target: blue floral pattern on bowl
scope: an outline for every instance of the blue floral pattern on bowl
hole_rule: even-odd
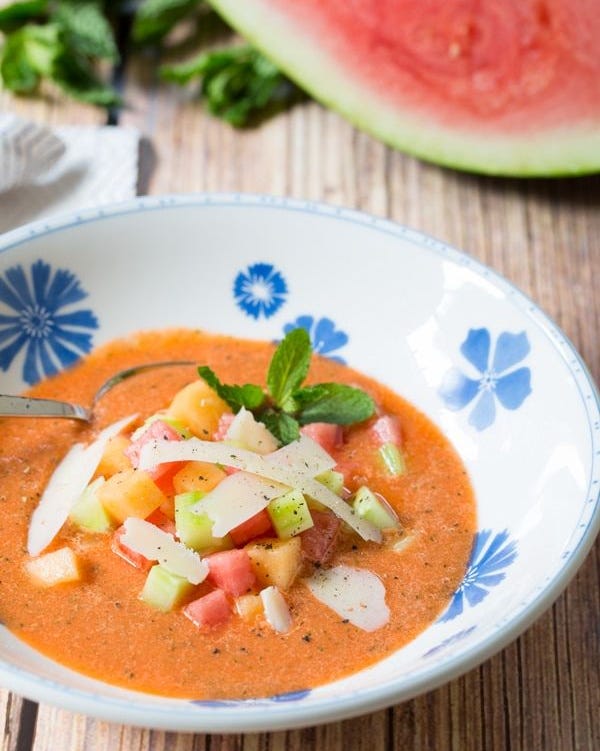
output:
[[[335,324],[330,318],[324,317],[317,319],[313,316],[309,315],[301,315],[294,322],[286,324],[283,328],[285,334],[296,328],[303,328],[309,333],[313,349],[313,351],[343,364],[346,362],[342,356],[332,354],[347,344],[349,337],[346,332],[335,328]]]
[[[478,604],[489,594],[489,590],[502,582],[506,578],[505,570],[513,563],[517,556],[517,549],[516,542],[509,539],[509,532],[505,530],[492,536],[492,530],[486,529],[478,532],[475,537],[472,551],[466,573],[461,583],[455,592],[447,610],[441,617],[439,621],[450,621],[462,613],[467,603],[471,607]]]
[[[73,364],[92,348],[92,336],[90,331],[98,328],[97,318],[90,309],[74,309],[70,307],[88,296],[73,273],[64,269],[58,269],[53,272],[49,264],[38,259],[29,269],[29,275],[21,265],[9,268],[0,278],[0,300],[11,312],[0,311],[0,367],[6,372],[21,350],[26,349],[22,377],[27,384],[34,384],[45,376],[49,376]]]
[[[531,392],[531,370],[527,367],[513,368],[530,353],[530,345],[525,332],[515,334],[508,332],[501,333],[497,340],[493,357],[490,364],[491,338],[488,328],[470,329],[465,340],[460,347],[460,351],[464,358],[474,367],[478,374],[475,378],[470,378],[457,368],[453,368],[446,373],[439,391],[444,402],[449,409],[456,411],[461,410],[475,400],[468,422],[480,432],[492,425],[496,416],[496,397],[504,408],[511,410],[518,409]]]
[[[235,300],[239,307],[249,316],[257,319],[261,316],[268,318],[275,314],[285,302],[288,292],[288,286],[283,276],[273,265],[264,263],[256,263],[251,265],[244,271],[240,271],[235,278],[233,291]]]

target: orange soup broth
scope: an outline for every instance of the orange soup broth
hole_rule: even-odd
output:
[[[60,663],[98,679],[132,689],[175,697],[202,699],[258,697],[314,687],[365,668],[412,640],[442,612],[465,572],[475,528],[475,502],[467,474],[455,451],[434,425],[404,399],[364,375],[332,361],[315,356],[308,380],[357,384],[372,395],[381,411],[399,416],[407,473],[391,478],[375,459],[377,447],[367,424],[349,429],[338,457],[352,491],[364,483],[383,495],[395,507],[409,542],[401,552],[347,534],[334,562],[369,569],[382,579],[391,616],[388,624],[372,633],[361,631],[316,601],[299,579],[286,594],[294,623],[289,633],[277,634],[262,620],[250,625],[234,615],[225,625],[199,631],[180,611],[156,612],[137,598],[146,576],[110,551],[110,535],[82,532],[68,521],[48,550],[69,545],[84,563],[84,581],[47,589],[34,585],[24,570],[29,519],[54,468],[74,442],[91,440],[100,428],[127,414],[139,413],[141,419],[167,406],[176,390],[197,377],[193,366],[151,371],[123,382],[98,403],[93,426],[52,419],[2,419],[0,454],[0,620],[18,637]],[[187,358],[211,366],[224,382],[263,382],[274,345],[180,330],[163,332],[146,332],[102,346],[71,370],[37,385],[28,393],[89,403],[99,384],[116,372],[135,363]]]

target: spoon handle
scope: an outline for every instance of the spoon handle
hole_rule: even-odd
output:
[[[5,395],[0,395],[0,416],[12,416],[51,417],[66,418],[89,421],[90,417],[90,413],[88,409],[79,405],[56,400]]]

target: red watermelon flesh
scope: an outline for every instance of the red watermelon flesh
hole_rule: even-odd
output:
[[[381,139],[420,156],[467,169],[508,174],[567,174],[600,170],[600,0],[242,0],[210,0],[227,19],[311,93]]]

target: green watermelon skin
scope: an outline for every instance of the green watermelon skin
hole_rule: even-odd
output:
[[[569,176],[600,171],[600,7],[599,0],[208,0],[223,17],[312,96],[380,140],[425,160],[467,171],[510,176]]]

